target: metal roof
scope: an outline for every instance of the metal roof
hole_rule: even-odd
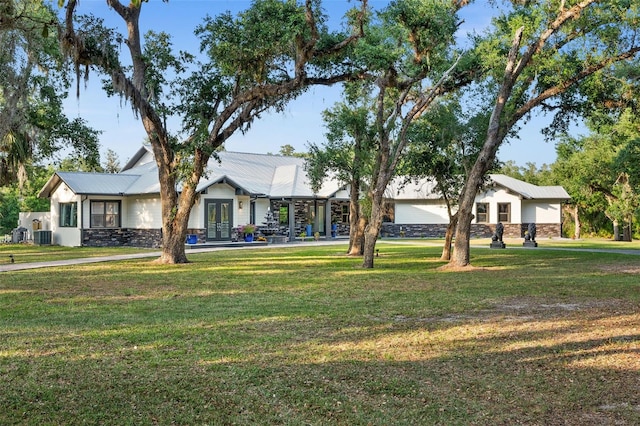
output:
[[[128,188],[132,186],[139,179],[138,175],[100,173],[70,172],[56,172],[43,188],[39,195],[42,197],[49,197],[52,191],[63,181],[74,193],[81,195],[86,195],[90,194],[97,195],[122,195],[127,193]]]
[[[510,190],[526,199],[553,199],[568,200],[571,198],[564,188],[561,186],[538,186],[501,174],[491,174],[490,177],[491,181]]]
[[[500,186],[515,194],[527,199],[564,200],[569,200],[570,196],[562,186],[538,186],[501,174],[489,174],[489,184]],[[437,193],[434,180],[430,178],[426,178],[405,182],[405,178],[397,177],[389,183],[386,193],[388,197],[398,200],[402,200],[429,199],[434,200],[441,199],[441,195]]]
[[[303,158],[223,151],[218,153],[219,159],[214,158],[210,160],[204,176],[196,189],[201,191],[216,183],[225,182],[242,193],[256,196],[266,196],[274,198],[330,198],[345,186],[337,179],[326,179],[318,193],[312,191],[304,166],[305,162]],[[147,147],[142,147],[119,174],[69,172],[56,172],[40,192],[41,197],[49,197],[52,191],[63,181],[74,193],[86,195],[130,195],[159,194],[160,190],[156,164],[151,153]],[[494,174],[490,176],[492,182],[528,199],[554,199],[567,200],[571,198],[561,186],[537,186],[504,175]],[[388,197],[396,199],[441,199],[435,191],[434,180],[426,178],[419,181],[403,183],[404,178],[396,178],[390,184],[387,190]]]

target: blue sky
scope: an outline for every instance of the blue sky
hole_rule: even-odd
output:
[[[297,152],[304,152],[309,142],[320,143],[324,140],[325,129],[321,116],[322,111],[332,107],[340,98],[340,87],[322,87],[312,88],[298,99],[290,103],[283,113],[265,114],[253,124],[249,132],[232,136],[225,144],[227,150],[232,151],[263,153],[277,153],[282,145],[288,144],[293,146]],[[146,137],[141,122],[135,118],[130,107],[118,98],[108,98],[101,88],[101,78],[93,73],[87,83],[81,82],[81,96],[76,100],[74,89],[64,105],[70,117],[80,116],[88,121],[89,125],[103,132],[101,136],[101,152],[111,149],[118,154],[122,165],[136,152]],[[140,21],[144,31],[151,28],[172,34],[175,47],[197,53],[198,41],[192,32],[206,14],[213,15],[229,10],[233,13],[249,6],[250,2],[246,0],[171,0],[167,3],[157,0],[144,3]],[[556,157],[554,143],[545,142],[539,131],[546,119],[534,116],[532,122],[522,128],[519,139],[508,141],[498,152],[499,160],[506,161],[512,160],[523,167],[528,161],[539,165],[553,163]],[[477,1],[465,10],[463,16],[465,23],[461,28],[462,32],[480,30],[488,25],[491,11],[486,1]],[[78,9],[81,13],[90,13],[104,18],[107,25],[124,30],[120,18],[106,6],[104,0],[81,0]],[[331,25],[339,25],[345,10],[354,3],[343,0],[324,0],[323,4],[331,20]],[[373,8],[380,8],[388,4],[388,0],[368,0]]]

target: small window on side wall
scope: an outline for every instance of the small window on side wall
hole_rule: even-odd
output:
[[[499,203],[498,206],[498,222],[506,223],[510,223],[511,222],[510,213],[510,203]]]
[[[476,223],[488,223],[489,221],[489,204],[487,203],[477,203],[476,206]]]
[[[59,227],[77,227],[77,203],[59,203]]]

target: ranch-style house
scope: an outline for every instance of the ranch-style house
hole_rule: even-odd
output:
[[[291,241],[302,235],[326,238],[347,236],[349,232],[349,188],[336,180],[328,179],[316,193],[312,190],[304,168],[304,159],[284,156],[229,152],[219,152],[219,160],[212,159],[198,187],[199,196],[192,210],[189,225],[190,243],[229,242],[237,238],[237,228],[246,224],[256,224],[259,230],[268,214],[276,221],[276,233]],[[159,247],[161,243],[161,213],[157,169],[151,150],[142,146],[118,174],[70,172],[56,172],[41,190],[40,196],[51,199],[50,223],[51,243],[64,246],[116,246]],[[529,223],[536,223],[538,237],[559,237],[561,233],[561,207],[570,197],[561,186],[537,186],[503,175],[490,175],[489,183],[476,197],[472,230],[474,237],[490,237],[499,221],[504,224],[504,237],[521,237]],[[443,237],[449,219],[444,201],[433,191],[433,183],[429,180],[400,186],[401,178],[389,186],[382,237]]]

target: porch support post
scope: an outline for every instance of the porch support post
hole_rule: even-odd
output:
[[[313,208],[315,213],[314,216],[314,220],[312,236],[314,236],[315,232],[319,232],[320,227],[319,212],[319,203],[317,199],[315,199],[313,203]]]
[[[329,199],[328,198],[325,204],[325,237],[328,241],[332,236],[332,222],[331,211],[332,213],[331,204],[331,200]]]
[[[289,240],[290,242],[295,241],[295,202],[291,199],[288,204],[288,208],[289,230]]]

